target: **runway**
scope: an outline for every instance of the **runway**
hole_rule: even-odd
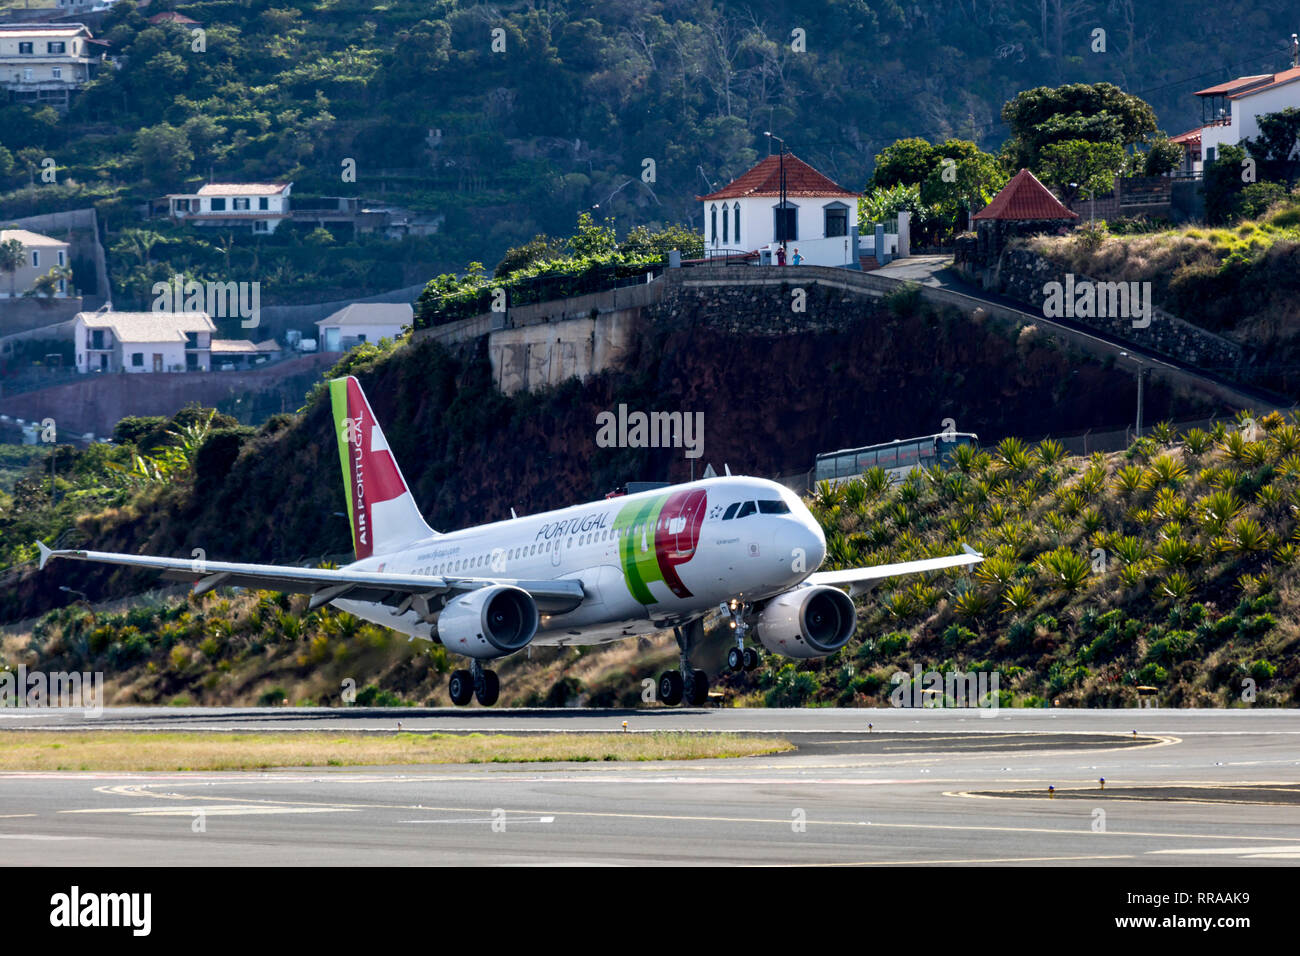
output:
[[[1060,710],[900,710],[553,710],[173,709],[125,708],[87,719],[78,711],[10,710],[0,715],[0,730],[41,729],[57,741],[59,729],[396,731],[491,732],[588,731],[678,729],[775,733],[799,745],[796,753],[736,760],[659,763],[508,764],[221,773],[0,773],[0,842],[8,862],[24,865],[384,865],[483,864],[487,865],[826,864],[857,866],[943,864],[1168,866],[1194,864],[1295,865],[1300,859],[1300,715],[1288,711]]]

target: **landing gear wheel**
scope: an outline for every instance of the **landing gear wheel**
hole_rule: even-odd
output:
[[[746,665],[749,658],[750,651],[748,649],[742,652],[739,647],[732,647],[727,654],[727,665],[730,670],[735,671],[741,670],[742,668],[749,669]]]
[[[689,703],[696,707],[704,705],[708,698],[709,682],[707,674],[701,670],[694,670],[689,691]]]
[[[467,670],[456,670],[451,675],[448,686],[450,698],[455,706],[463,706],[469,703],[474,691],[472,674]]]
[[[743,653],[743,666],[746,671],[751,671],[758,667],[761,663],[761,656],[757,650],[750,648],[746,648]]]
[[[684,690],[684,682],[681,674],[677,671],[666,671],[661,675],[658,686],[659,700],[666,705],[673,706],[681,702]]]
[[[493,670],[483,670],[481,685],[475,688],[475,696],[479,704],[483,706],[492,706],[498,701],[500,687],[498,676]]]

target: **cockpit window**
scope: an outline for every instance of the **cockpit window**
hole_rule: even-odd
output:
[[[764,514],[786,514],[790,513],[790,509],[786,502],[779,500],[759,500],[757,504],[760,512]]]
[[[745,501],[736,516],[739,519],[755,513],[757,509],[756,503],[753,501]]]
[[[739,502],[735,502],[728,506],[728,507],[724,513],[722,520],[731,520],[734,516],[741,503]]]

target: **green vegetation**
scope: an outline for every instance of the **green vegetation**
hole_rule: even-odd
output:
[[[1278,183],[1255,183],[1238,192],[1233,202],[1240,208],[1258,212],[1258,217],[1219,227],[1188,226],[1148,231],[1115,230],[1100,222],[1093,231],[1079,230],[1069,237],[1039,237],[1028,241],[1030,247],[1070,271],[1102,281],[1151,282],[1154,304],[1188,321],[1240,343],[1249,357],[1245,367],[1232,374],[1287,395],[1297,387],[1296,365],[1300,358],[1300,336],[1294,318],[1294,303],[1300,290],[1300,192],[1287,193]]]
[[[38,732],[0,732],[0,770],[151,771],[204,771],[261,769],[275,767],[682,760],[743,757],[785,752],[794,748],[788,741],[728,733],[698,734],[680,732],[510,735],[397,733],[392,735],[320,733],[134,733],[107,731],[50,735]]]

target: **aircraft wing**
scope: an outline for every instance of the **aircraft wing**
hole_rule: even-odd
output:
[[[313,609],[340,598],[381,603],[405,610],[419,599],[423,603],[448,593],[469,591],[492,584],[512,584],[530,593],[543,613],[562,613],[577,607],[586,596],[578,580],[524,580],[502,577],[434,576],[214,561],[68,549],[55,551],[39,541],[40,569],[51,559],[60,558],[97,562],[157,571],[168,580],[193,582],[196,595],[220,586],[234,586],[312,595],[309,607]]]
[[[854,596],[869,591],[881,580],[891,577],[977,564],[983,561],[984,557],[963,544],[963,554],[867,567],[813,573],[805,582],[812,585],[849,586],[849,595]]]

